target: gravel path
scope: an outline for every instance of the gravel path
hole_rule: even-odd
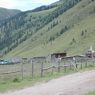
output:
[[[86,95],[84,94],[90,91],[95,90],[95,70],[93,70],[91,71],[81,72],[70,75],[64,76],[60,78],[56,79],[54,79],[46,83],[40,84],[41,85],[36,85],[32,87],[17,91],[13,92],[10,92],[12,91],[3,94],[1,93],[0,95]]]

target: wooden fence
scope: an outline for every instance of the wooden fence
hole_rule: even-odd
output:
[[[43,77],[48,73],[46,72],[53,74],[55,72],[60,72],[62,71],[67,72],[69,70],[73,70],[78,71],[79,69],[88,68],[86,67],[91,66],[93,67],[95,63],[95,60],[84,58],[86,59],[81,59],[77,61],[78,60],[72,61],[74,60],[64,60],[66,59],[59,61],[51,63],[53,62],[43,62],[39,63],[31,62],[23,62],[23,61],[19,64],[2,65],[0,65],[0,78],[8,78],[21,77],[19,78],[24,79],[26,77],[31,76],[31,78],[33,78],[37,76],[42,77]]]

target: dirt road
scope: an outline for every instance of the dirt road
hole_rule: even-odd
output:
[[[1,95],[86,95],[84,94],[90,91],[95,90],[95,70],[93,70],[91,71],[81,72],[70,75],[64,76],[60,78],[56,79],[54,79],[46,83],[45,83],[38,85],[32,87],[17,91],[13,92],[10,92],[12,91],[2,94],[0,94]]]

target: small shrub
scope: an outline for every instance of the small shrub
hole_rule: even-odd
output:
[[[19,79],[18,78],[14,78],[13,81],[14,82],[19,82]]]
[[[81,36],[84,36],[84,31],[82,31],[81,34]]]

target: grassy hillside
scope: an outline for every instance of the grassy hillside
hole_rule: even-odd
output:
[[[20,10],[13,10],[2,8],[0,8],[0,20],[2,20],[10,18],[10,17],[15,15],[21,12]]]
[[[95,5],[95,1],[93,0],[83,0],[74,7],[70,9],[61,15],[57,18],[52,21],[44,27],[41,29],[31,37],[27,40],[22,43],[16,48],[7,54],[5,57],[11,57],[16,56],[25,57],[40,56],[47,55],[54,52],[62,52],[67,51],[68,54],[81,54],[86,51],[89,47],[91,44],[94,48],[95,46],[95,42],[94,44],[95,38]],[[52,25],[56,22],[58,22],[58,24],[54,26]]]
[[[70,9],[77,5],[77,4],[82,1],[80,0],[63,0],[65,1],[61,4],[59,3],[63,1],[60,1],[58,2],[59,4],[55,6],[51,7],[52,6],[51,4],[48,10],[43,10],[35,12],[31,11],[22,12],[15,16],[6,20],[2,21],[0,24],[0,51],[4,54],[6,54],[11,51],[18,46],[23,42],[29,39],[29,38],[33,38],[32,40],[33,44],[37,39],[34,36],[40,33],[39,30],[40,30],[44,27],[50,23],[52,24],[47,28],[46,32],[47,31],[50,31],[60,23],[61,21],[56,20],[55,22],[54,19],[56,19],[60,16],[66,12]],[[65,31],[69,29],[68,25],[67,27],[66,25],[63,30],[62,29],[61,33],[62,35],[64,30]],[[50,37],[46,42],[48,42],[55,39],[54,37]],[[41,33],[42,36],[45,33]]]

